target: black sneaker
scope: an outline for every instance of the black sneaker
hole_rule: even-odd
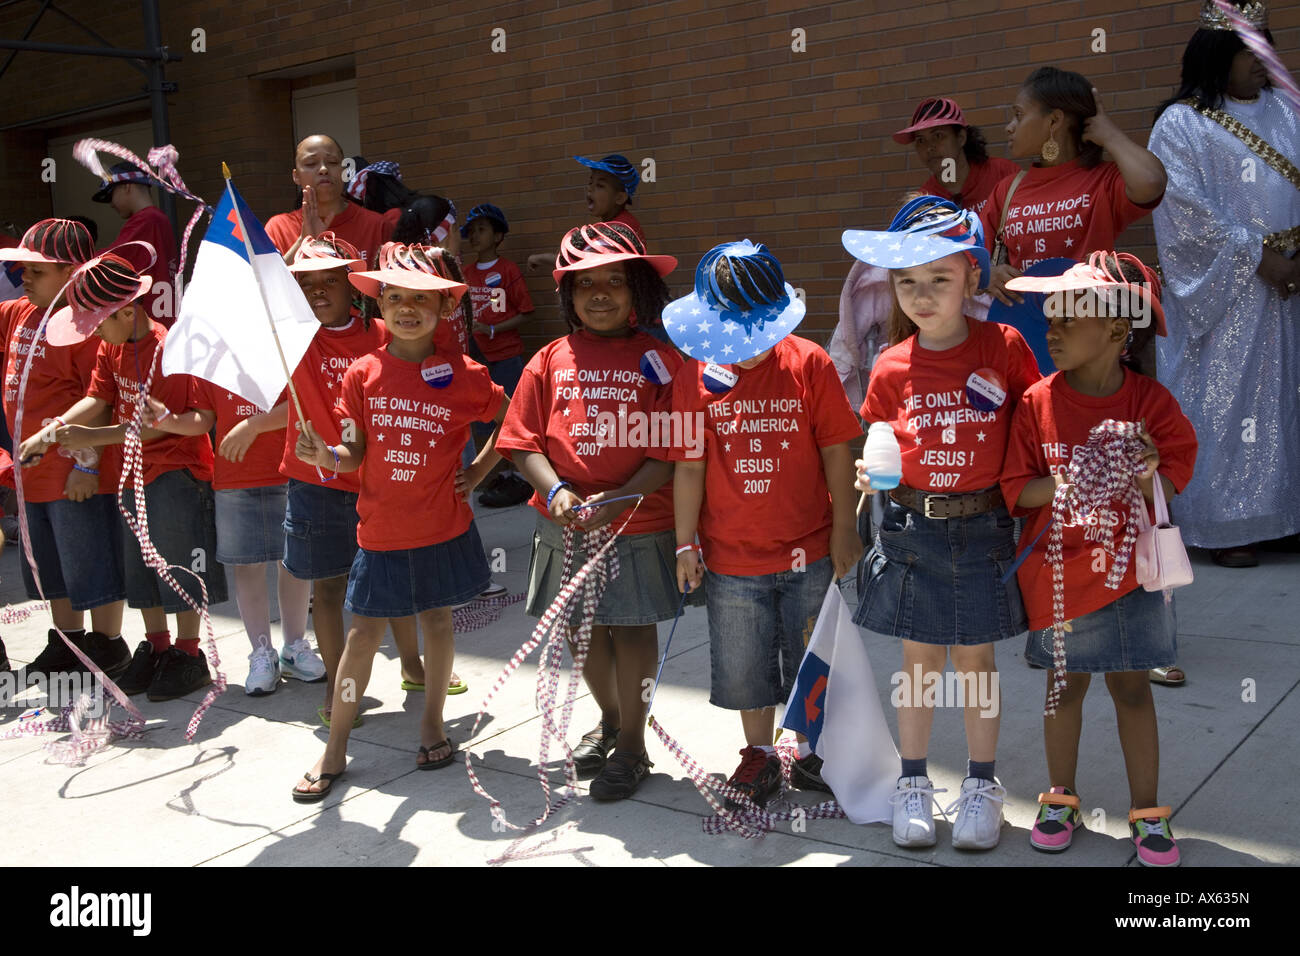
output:
[[[153,701],[166,701],[181,697],[211,683],[211,679],[206,659],[202,654],[191,655],[173,646],[161,655],[153,680],[148,689],[148,700]]]
[[[2,640],[0,640],[0,673],[9,673],[13,671],[4,645]]]
[[[128,696],[133,696],[146,692],[153,682],[161,655],[155,654],[149,641],[145,640],[138,644],[124,673],[116,682],[120,690]]]
[[[526,480],[516,475],[502,475],[486,490],[479,497],[479,503],[486,507],[500,508],[522,504],[532,497],[534,490]]]
[[[761,809],[771,797],[779,793],[781,788],[782,776],[780,759],[774,754],[767,754],[762,748],[755,746],[748,746],[741,751],[742,761],[727,783],[733,788],[745,794]],[[739,805],[735,801],[728,799],[727,806],[732,809],[738,809]]]
[[[87,633],[82,646],[83,652],[110,678],[115,679],[125,671],[132,660],[132,656],[124,640],[120,638],[111,638],[103,633],[91,630]]]
[[[52,674],[65,673],[84,673],[86,669],[60,636],[57,630],[51,628],[48,632],[47,645],[25,669],[26,681],[30,684],[39,676],[48,681]]]
[[[600,801],[614,801],[629,798],[649,775],[652,764],[645,753],[634,755],[624,751],[616,751],[608,759],[600,775],[591,782],[590,791],[591,798]]]
[[[804,790],[814,790],[831,793],[831,789],[822,776],[823,760],[813,752],[806,757],[795,760],[792,767],[791,778],[791,783],[794,788]]]

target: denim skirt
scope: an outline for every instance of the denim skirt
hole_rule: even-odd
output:
[[[922,643],[941,645],[977,645],[1011,638],[1028,630],[1026,616],[1015,575],[1002,582],[1015,560],[1014,522],[1004,506],[983,514],[963,518],[931,519],[887,497],[882,520],[866,558],[865,582],[854,622],[873,631]]]
[[[450,540],[418,548],[388,551],[373,551],[358,547],[349,576],[345,607],[354,614],[375,618],[394,618],[410,616],[432,608],[449,607],[469,601],[486,590],[490,583],[490,571],[476,527],[472,521],[467,531]]]
[[[1066,671],[1078,673],[1105,673],[1146,670],[1174,665],[1177,659],[1176,616],[1173,603],[1165,604],[1163,592],[1149,592],[1139,587],[1101,608],[1068,621],[1070,629],[1065,633]],[[1025,651],[1026,661],[1045,667],[1052,666],[1053,629],[1047,628],[1029,633]]]

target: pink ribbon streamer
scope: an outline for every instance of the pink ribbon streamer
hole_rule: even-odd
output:
[[[1274,86],[1278,88],[1289,101],[1293,109],[1300,113],[1300,88],[1272,46],[1259,30],[1252,26],[1234,5],[1223,0],[1215,0],[1215,4],[1232,22],[1234,30],[1250,50],[1264,65]]]

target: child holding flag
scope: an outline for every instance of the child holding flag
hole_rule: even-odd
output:
[[[965,316],[962,303],[988,281],[989,261],[978,217],[947,200],[923,196],[904,205],[886,231],[845,231],[844,247],[862,262],[890,269],[896,304],[890,330],[891,346],[875,362],[861,414],[867,424],[887,422],[901,447],[902,481],[889,493],[868,560],[857,624],[902,639],[903,676],[913,690],[897,700],[902,770],[894,800],[893,839],[901,847],[934,846],[933,788],[926,766],[935,700],[915,685],[939,679],[948,658],[969,687],[988,688],[991,695],[970,693],[962,700],[969,757],[953,827],[952,842],[959,849],[990,849],[998,844],[1005,791],[994,774],[999,719],[994,643],[1025,631],[1024,610],[1016,584],[1001,582],[1014,560],[1013,523],[997,486],[1014,405],[1039,373],[1030,349],[1016,330]]]
[[[347,602],[354,619],[340,663],[328,744],[324,754],[291,792],[298,803],[322,800],[344,770],[351,723],[389,619],[417,616],[424,631],[427,688],[416,767],[426,771],[451,764],[457,750],[444,731],[442,712],[453,656],[452,607],[484,591],[490,574],[466,498],[498,458],[491,439],[469,470],[458,468],[471,422],[503,418],[507,403],[502,389],[491,382],[487,370],[457,351],[435,345],[435,329],[456,307],[467,286],[450,279],[440,249],[389,243],[382,247],[379,270],[350,274],[349,281],[363,293],[377,299],[391,338],[385,348],[356,360],[344,375],[335,418],[342,439],[336,446],[323,440],[308,419],[294,448],[302,462],[335,475],[360,470],[358,549],[349,577]]]
[[[678,601],[674,578],[669,448],[649,440],[621,441],[609,431],[609,422],[632,421],[667,408],[668,387],[682,360],[642,331],[643,322],[656,322],[669,295],[663,279],[677,264],[673,256],[649,255],[635,232],[623,223],[599,223],[574,228],[564,235],[553,273],[563,313],[573,331],[536,353],[526,366],[498,440],[498,448],[513,461],[536,492],[531,501],[538,514],[529,574],[527,613],[541,617],[562,589],[566,526],[587,532],[619,520],[638,494],[645,496],[615,544],[621,573],[609,583],[596,610],[583,677],[601,711],[600,722],[572,752],[578,772],[597,776],[589,790],[595,800],[619,800],[633,795],[652,767],[645,750],[646,703],[642,681],[655,673],[658,651],[656,623],[675,617]],[[574,568],[589,560],[585,544],[575,544]],[[582,609],[576,609],[570,625],[577,627]]]
[[[694,293],[668,305],[663,322],[673,343],[693,359],[674,380],[673,411],[703,425],[702,447],[673,449],[677,587],[694,591],[705,581],[711,649],[711,704],[739,712],[746,745],[728,784],[762,806],[781,789],[781,763],[772,746],[776,706],[788,700],[804,651],[831,583],[853,569],[863,551],[856,525],[852,445],[862,434],[828,354],[815,344],[792,333],[806,313],[804,304],[785,281],[780,262],[763,246],[744,241],[717,245],[698,263]],[[802,739],[793,779],[798,786],[829,790],[820,775],[821,761]]]
[[[1105,420],[1143,424],[1131,469],[1132,481],[1146,503],[1153,501],[1157,472],[1167,499],[1183,489],[1191,478],[1198,448],[1194,429],[1167,388],[1138,371],[1134,359],[1156,334],[1167,334],[1156,273],[1131,255],[1098,252],[1058,277],[1010,279],[1008,289],[1052,293],[1065,307],[1048,319],[1047,341],[1058,371],[1026,390],[1014,418],[1001,484],[1006,500],[1029,519],[1021,539],[1032,541],[1054,520],[1052,504],[1059,486],[1088,479],[1089,464],[1083,455],[1093,427]],[[1083,702],[1093,674],[1102,673],[1113,702],[1130,791],[1130,832],[1141,865],[1162,867],[1179,865],[1180,856],[1170,828],[1171,808],[1157,805],[1159,742],[1148,669],[1175,663],[1176,629],[1172,608],[1161,594],[1139,588],[1133,559],[1116,581],[1116,558],[1094,526],[1064,526],[1061,531],[1061,564],[1064,582],[1064,685],[1052,715],[1044,717],[1045,750],[1051,787],[1040,796],[1040,811],[1030,835],[1031,847],[1048,852],[1066,851],[1082,821],[1076,779]],[[1053,665],[1053,572],[1045,546],[1031,548],[1018,571],[1031,627],[1025,659],[1044,667]],[[1133,491],[1129,501],[1108,501],[1103,524],[1116,535],[1130,522],[1133,507],[1146,507]],[[1058,672],[1048,671],[1049,705]]]
[[[194,380],[188,375],[163,376],[156,368],[167,330],[149,318],[138,300],[148,292],[152,280],[137,273],[127,260],[110,253],[79,266],[67,293],[67,305],[52,317],[45,334],[53,345],[74,345],[95,334],[102,340],[87,395],[57,418],[53,443],[45,431],[23,442],[20,459],[43,453],[54,443],[68,450],[123,444],[141,392],[153,377],[147,396],[158,400],[164,415],[183,414],[194,407]],[[212,605],[227,600],[224,568],[216,559],[212,490],[213,454],[208,436],[173,436],[148,427],[148,420],[140,435],[145,505],[152,548],[169,564],[185,569],[174,576],[195,606],[206,600]],[[129,696],[147,691],[149,700],[160,701],[181,697],[211,682],[206,660],[199,648],[200,613],[144,562],[145,545],[126,527],[122,532],[127,602],[143,616],[147,639],[139,644],[117,686]],[[138,510],[131,481],[122,492],[123,506],[133,514]],[[166,615],[176,615],[177,637],[174,647]]]

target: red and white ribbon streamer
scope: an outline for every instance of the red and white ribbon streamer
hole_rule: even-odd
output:
[[[1300,88],[1267,39],[1262,33],[1250,24],[1237,7],[1223,0],[1215,0],[1216,5],[1232,22],[1234,30],[1245,44],[1264,66],[1274,86],[1282,92],[1296,112],[1300,114]]]
[[[1107,588],[1118,590],[1123,581],[1137,536],[1134,509],[1147,507],[1135,480],[1146,468],[1143,459],[1146,443],[1140,436],[1141,424],[1107,419],[1091,429],[1087,443],[1083,449],[1075,453],[1068,467],[1067,482],[1057,486],[1052,505],[1052,520],[1046,557],[1052,571],[1053,597],[1053,659],[1052,682],[1044,712],[1044,716],[1054,716],[1065,683],[1065,636],[1063,527],[1088,526],[1097,528],[1098,544],[1113,558],[1104,583]],[[1128,516],[1120,538],[1116,543],[1115,529],[1102,519],[1113,501],[1126,507]]]
[[[570,577],[579,528],[571,524],[564,529],[563,585],[525,643],[513,655],[482,702],[470,735],[475,734],[493,698],[514,672],[539,645],[545,644],[539,658],[535,701],[541,713],[541,734],[537,771],[545,805],[539,816],[522,826],[509,822],[499,801],[486,792],[473,769],[469,750],[465,752],[466,771],[474,791],[489,802],[492,816],[502,827],[524,831],[534,829],[578,795],[576,769],[567,737],[573,706],[582,683],[582,672],[588,652],[595,613],[608,583],[619,575],[619,561],[615,544],[640,505],[638,500],[616,531],[609,525],[585,533],[584,543],[589,559]],[[582,614],[577,632],[573,639],[573,666],[557,723],[555,717],[564,652],[578,591],[582,588]],[[565,793],[553,801],[547,768],[552,742],[557,743],[564,754]]]
[[[476,599],[465,606],[453,610],[453,624],[454,632],[459,634],[484,628],[499,620],[502,609],[524,600],[524,595],[520,593],[512,595],[502,595],[497,597]]]

